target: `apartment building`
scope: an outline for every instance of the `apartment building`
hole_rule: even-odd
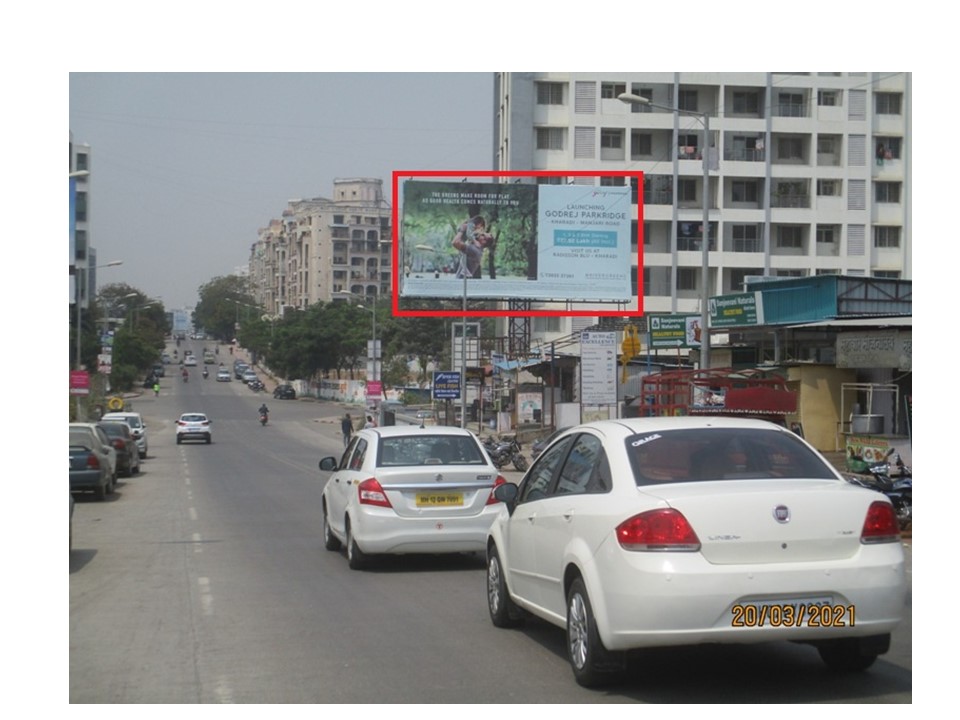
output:
[[[643,187],[633,186],[634,203],[643,202],[642,269],[634,267],[635,290],[642,281],[645,313],[699,313],[701,297],[741,291],[748,276],[788,277],[833,274],[911,279],[911,82],[910,73],[771,73],[498,73],[495,82],[496,118],[494,159],[497,170],[643,170]],[[572,333],[592,321],[581,318],[533,319],[533,337],[546,341]],[[709,217],[709,283],[705,293],[701,284],[703,204],[706,200]],[[624,178],[569,178],[569,183],[624,184]],[[707,198],[704,194],[703,165],[705,153],[710,170]],[[625,103],[618,97],[626,93],[644,98],[648,103]],[[704,123],[709,126],[708,148],[703,145]]]
[[[280,217],[258,231],[258,240],[252,245],[249,262],[251,286],[254,297],[270,314],[281,316],[287,307],[302,309],[319,301],[327,302],[345,298],[348,294],[364,296],[387,294],[391,289],[392,237],[392,208],[383,198],[382,180],[368,178],[334,179],[333,198],[321,198],[290,200]]]
[[[88,308],[90,300],[96,294],[96,253],[89,243],[89,177],[91,154],[91,145],[74,142],[73,133],[69,134],[69,169],[68,174],[71,185],[71,213],[70,220],[71,242],[71,281],[70,298],[79,300],[82,309]]]

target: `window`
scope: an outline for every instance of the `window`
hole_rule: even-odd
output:
[[[803,245],[802,232],[802,226],[779,226],[777,229],[777,247],[781,248],[802,249]]]
[[[731,196],[732,202],[739,203],[754,203],[758,202],[758,185],[756,181],[746,180],[734,180],[731,185]]]
[[[841,196],[841,180],[837,179],[818,179],[816,185],[817,196]]]
[[[734,91],[733,96],[734,114],[757,114],[759,111],[759,93],[746,91]]]
[[[797,137],[784,137],[778,139],[778,160],[803,160],[803,142],[801,138]]]
[[[681,202],[691,203],[697,201],[697,184],[695,180],[682,178],[678,180],[678,201]]]
[[[752,224],[745,225],[732,225],[733,252],[758,252],[763,251],[760,242],[760,231],[759,226]]]
[[[652,102],[653,98],[653,92],[652,88],[644,88],[634,85],[631,89],[631,93],[644,98]],[[637,103],[631,103],[631,112],[640,112],[649,113],[653,111],[653,107],[649,105]]]
[[[88,170],[88,153],[78,153],[76,156],[76,171],[83,171]]]
[[[874,248],[900,248],[900,232],[901,228],[898,226],[874,226]]]
[[[835,136],[830,136],[818,135],[817,140],[817,153],[820,155],[832,155],[838,153],[838,138]]]
[[[563,94],[564,84],[553,82],[537,82],[537,104],[544,105],[563,105]]]
[[[779,115],[783,117],[803,117],[804,113],[804,99],[802,94],[798,93],[780,93],[778,97],[779,103]]]
[[[828,243],[832,244],[839,241],[840,234],[840,230],[839,226],[831,225],[817,225],[816,230],[816,243]]]
[[[565,128],[545,128],[541,127],[536,129],[536,149],[541,150],[563,150],[564,146]]]
[[[624,94],[626,91],[626,83],[604,82],[601,85],[601,99],[617,99],[620,94]]]
[[[680,90],[678,98],[678,109],[693,112],[698,112],[698,92],[695,90]]]
[[[79,222],[85,222],[87,219],[87,193],[82,191],[77,191],[75,195],[74,208],[74,219]]]
[[[817,97],[819,106],[839,106],[839,92],[835,90],[819,90]]]
[[[519,489],[518,503],[522,503],[541,499],[548,496],[553,479],[557,469],[563,461],[574,438],[569,437],[546,451],[532,466]]]
[[[634,159],[642,157],[648,157],[652,155],[652,135],[641,131],[631,130],[631,158]]]
[[[730,274],[731,288],[738,291],[746,286],[746,278],[749,276],[761,276],[765,275],[763,268],[732,268]]]
[[[534,333],[553,333],[561,331],[560,317],[556,316],[549,317],[533,317],[532,329]]]
[[[873,277],[877,278],[894,279],[899,279],[901,275],[900,271],[894,270],[876,270],[872,272]]]
[[[560,185],[564,184],[564,178],[557,176],[537,176],[537,184],[552,185]]]
[[[625,186],[625,177],[621,175],[615,176],[600,176],[600,186]]]
[[[610,489],[610,472],[601,441],[592,435],[584,433],[578,436],[574,443],[559,475],[555,494],[578,494],[604,492]]]
[[[344,216],[342,215],[334,215],[333,218],[333,224],[341,225],[344,224]]]
[[[624,129],[613,129],[603,128],[601,131],[601,136],[600,141],[601,148],[621,149],[623,147]]]
[[[697,159],[698,155],[698,145],[702,137],[696,134],[681,134],[678,136],[679,154],[679,159]]]
[[[695,268],[678,268],[677,273],[677,290],[684,291],[697,290],[700,270]]]
[[[901,158],[901,151],[902,137],[880,137],[876,137],[878,159],[882,148],[883,158],[888,160]]]
[[[875,201],[878,203],[900,203],[901,187],[901,183],[897,182],[875,182]]]
[[[775,271],[775,277],[806,277],[806,271],[797,269],[779,269]]]
[[[874,94],[875,102],[876,114],[902,115],[902,93],[878,92]]]

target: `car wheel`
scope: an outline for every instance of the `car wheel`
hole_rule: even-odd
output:
[[[625,659],[622,653],[612,653],[604,647],[598,632],[590,601],[582,578],[577,578],[572,584],[567,597],[567,646],[568,657],[576,680],[582,687],[594,687],[612,683],[621,679],[625,671]]]
[[[817,648],[822,660],[830,669],[840,672],[857,672],[865,670],[874,664],[877,657],[889,648],[889,635],[858,638],[844,638],[828,641],[818,644]]]
[[[329,551],[338,551],[341,547],[341,541],[334,535],[330,526],[326,505],[324,503],[322,521],[322,531],[325,549]]]
[[[211,444],[212,442],[212,436],[208,435],[206,437],[206,444]]]
[[[346,519],[345,525],[348,567],[354,570],[362,569],[367,563],[367,556],[358,546],[353,535],[351,527],[348,519]]]
[[[502,628],[514,627],[522,623],[522,613],[510,597],[505,580],[505,574],[496,547],[490,547],[487,558],[487,590],[488,608],[492,623],[497,627]]]
[[[181,436],[177,435],[176,440],[177,444],[181,444],[182,443],[182,439]]]

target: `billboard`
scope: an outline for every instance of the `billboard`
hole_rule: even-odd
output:
[[[642,172],[490,172],[479,174],[436,172],[394,173],[394,298],[475,299],[616,303],[629,306],[612,311],[539,311],[513,314],[538,315],[641,315],[642,287],[634,294],[632,266],[641,266],[639,254],[643,238],[633,237],[633,224],[636,220],[638,236],[642,230],[642,211],[632,209],[632,190],[626,178],[634,178],[642,188]],[[515,182],[489,182],[482,178],[501,177],[617,176],[623,178],[624,185],[535,184]],[[456,311],[402,311],[395,301],[394,313],[401,316],[458,315]],[[457,181],[418,179],[422,176],[443,176],[460,175]],[[471,315],[507,315],[496,311],[477,311]]]

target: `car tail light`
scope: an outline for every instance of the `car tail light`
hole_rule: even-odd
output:
[[[370,478],[361,482],[358,487],[358,495],[360,504],[391,508],[393,508],[380,484],[376,478]]]
[[[506,484],[506,479],[502,475],[498,475],[491,490],[490,494],[486,502],[486,505],[490,505],[495,504],[501,502],[494,497],[494,492],[498,486]]]
[[[890,503],[882,501],[876,501],[870,504],[862,530],[860,541],[864,544],[871,544],[895,542],[900,540],[899,524],[894,509]]]
[[[86,465],[88,468],[95,469],[99,469],[100,465],[99,459],[94,454],[89,454],[87,458]]]
[[[112,442],[113,447],[118,450],[125,450],[125,441],[121,438],[115,438]]]
[[[630,518],[619,525],[616,529],[618,542],[625,550],[636,551],[700,551],[700,541],[687,520],[679,511],[672,509],[660,509],[645,512]]]

